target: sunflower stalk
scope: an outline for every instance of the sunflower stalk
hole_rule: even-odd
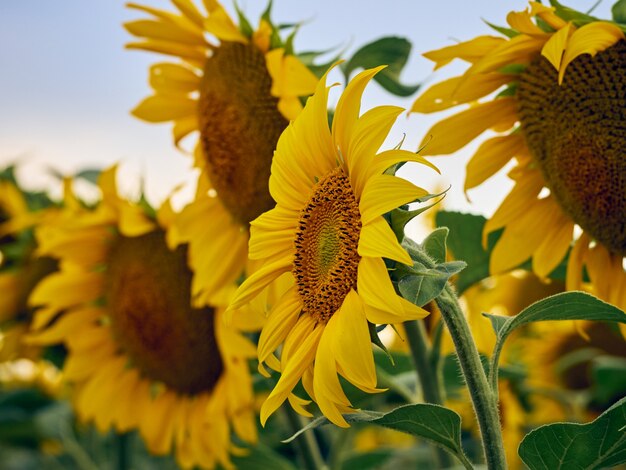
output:
[[[497,396],[490,386],[468,323],[460,306],[455,291],[447,281],[445,286],[435,299],[435,301],[453,341],[458,359],[468,388],[481,433],[483,448],[488,469],[493,470],[498,470],[507,468],[498,409],[498,401]],[[436,264],[426,252],[420,247],[412,245],[410,251],[414,260],[428,268],[434,268]]]
[[[425,402],[429,403],[442,405],[441,381],[439,379],[437,371],[430,361],[431,354],[430,352],[431,348],[429,344],[423,322],[419,320],[409,321],[404,323],[404,327],[409,346],[422,391]],[[436,455],[438,462],[440,468],[445,468],[450,466],[452,462],[449,455],[442,448],[436,447]]]
[[[507,468],[498,409],[498,403],[496,395],[490,387],[468,324],[451,286],[447,285],[436,301],[454,343],[456,352],[472,401],[482,437],[482,443],[488,469],[498,470]]]
[[[295,439],[296,448],[307,470],[318,470],[328,468],[323,459],[316,439],[313,430],[307,430]],[[304,426],[301,417],[295,412],[291,406],[283,406],[285,413],[294,434],[301,430]]]

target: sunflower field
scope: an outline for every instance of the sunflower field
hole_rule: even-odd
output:
[[[0,5],[0,358],[0,470],[148,470],[207,469],[274,470],[477,469],[584,470],[626,467],[626,0],[510,1],[371,2],[288,2],[284,0],[140,0],[136,3],[4,1]]]

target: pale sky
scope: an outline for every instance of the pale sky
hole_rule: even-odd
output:
[[[164,57],[156,54],[125,50],[123,44],[132,39],[121,26],[122,21],[144,17],[138,12],[126,9],[123,2],[115,0],[0,0],[0,167],[18,160],[21,180],[31,188],[49,187],[55,183],[45,172],[49,167],[68,175],[83,168],[102,167],[121,161],[120,175],[124,193],[137,195],[140,177],[144,179],[148,199],[155,204],[160,203],[176,185],[192,182],[191,160],[172,147],[170,126],[144,123],[132,117],[128,111],[150,92],[147,83],[148,65]],[[348,55],[362,45],[380,37],[394,35],[406,37],[413,45],[412,55],[404,73],[405,83],[427,82],[432,83],[461,72],[465,66],[456,63],[432,74],[432,63],[420,56],[423,52],[492,32],[480,18],[503,25],[508,11],[525,9],[526,2],[519,0],[443,0],[428,2],[413,0],[388,0],[381,2],[350,0],[320,0],[316,2],[274,0],[273,18],[276,23],[310,20],[298,33],[296,47],[297,51],[318,50],[349,45]],[[444,175],[439,177],[426,168],[415,166],[403,176],[430,190],[453,184],[445,207],[480,213],[491,214],[510,186],[502,174],[497,180],[470,193],[473,204],[468,204],[462,190],[466,162],[477,142],[455,155],[432,159]],[[415,149],[431,125],[444,115],[402,115],[391,133],[390,142],[397,142],[403,133],[407,134],[405,149]],[[375,84],[366,91],[363,109],[393,103],[409,109],[414,98],[402,99],[390,96]],[[266,1],[246,0],[240,4],[254,25]],[[605,3],[594,12],[598,17],[610,18],[610,3]],[[156,7],[172,8],[167,0],[138,0]],[[595,2],[577,0],[567,4],[584,11]],[[179,203],[190,195],[188,190],[179,196]],[[224,5],[232,12],[232,5],[225,0]]]

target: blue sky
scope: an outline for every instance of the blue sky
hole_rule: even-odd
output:
[[[142,177],[149,200],[159,203],[175,185],[193,180],[190,160],[172,147],[169,125],[151,125],[134,119],[128,111],[148,93],[147,67],[159,58],[156,54],[124,50],[124,43],[132,39],[121,26],[122,21],[139,18],[142,14],[126,9],[122,1],[50,0],[0,1],[0,104],[0,166],[19,160],[21,178],[28,186],[41,188],[55,184],[45,173],[49,166],[66,174],[88,167],[101,167],[122,161],[120,173],[123,192],[136,195]],[[324,49],[350,44],[348,54],[369,41],[391,35],[404,36],[413,43],[413,53],[404,74],[406,83],[439,80],[463,70],[462,64],[456,64],[432,75],[432,64],[420,56],[422,52],[491,32],[481,19],[504,25],[507,11],[525,9],[526,2],[519,0],[442,0],[430,2],[399,0],[381,2],[348,0],[321,0],[314,2],[274,0],[274,22],[310,21],[299,31],[296,50]],[[426,168],[414,167],[404,175],[427,189],[453,184],[447,203],[448,207],[483,213],[491,213],[509,187],[503,174],[492,184],[479,188],[471,194],[473,205],[468,204],[462,191],[465,162],[477,145],[472,145],[452,157],[438,157],[433,161],[442,169],[443,177],[437,177]],[[407,146],[413,149],[439,116],[400,116],[390,139],[397,141],[403,133],[407,134]],[[364,109],[390,103],[410,108],[412,100],[392,97],[373,85],[365,94]],[[265,1],[247,0],[239,3],[252,20],[265,8]],[[593,2],[577,0],[567,4],[582,10],[589,8]],[[170,8],[166,0],[143,0],[152,6]],[[597,16],[609,17],[610,3],[596,9]],[[178,197],[181,201],[190,195],[188,190]],[[223,2],[232,12],[231,3]]]

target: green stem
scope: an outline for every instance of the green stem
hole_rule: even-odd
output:
[[[326,466],[320,452],[318,444],[312,430],[309,429],[296,438],[294,441],[307,470],[318,470],[326,468]],[[284,404],[283,408],[292,429],[293,433],[295,433],[305,426],[301,418],[288,404]]]
[[[399,395],[408,403],[414,403],[415,399],[414,393],[406,386],[398,381],[397,379],[380,368],[378,368],[377,373],[378,383],[380,387],[386,388],[391,390],[395,392]]]
[[[424,401],[428,403],[443,405],[440,383],[436,369],[432,367],[429,341],[422,321],[415,320],[403,323],[414,364],[420,383],[423,395]],[[445,468],[451,466],[452,461],[448,453],[436,446],[436,457],[440,468]]]
[[[423,323],[420,320],[404,322],[404,327],[415,368],[420,382],[425,403],[443,404],[442,396],[440,386],[436,370],[431,367],[430,358],[430,346]]]
[[[124,433],[116,435],[117,453],[117,470],[126,470],[130,468],[129,459],[129,433]]]
[[[459,305],[455,294],[449,284],[436,300],[445,323],[451,335],[470,395],[478,422],[482,438],[482,442],[488,469],[493,470],[507,469],[498,410],[498,403],[495,393],[490,387],[468,324]]]

